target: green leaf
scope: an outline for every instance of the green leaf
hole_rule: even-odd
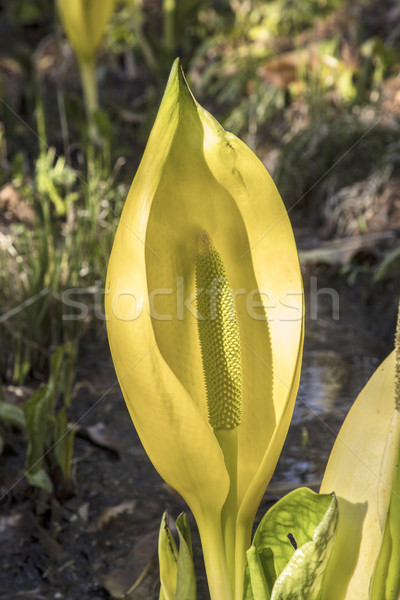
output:
[[[26,429],[26,422],[24,413],[21,408],[11,404],[8,402],[0,402],[0,421],[4,421],[17,428],[22,429]]]
[[[47,384],[52,395],[54,395],[57,389],[57,385],[59,381],[60,375],[60,370],[61,370],[64,358],[65,348],[64,346],[59,346],[51,356],[51,365],[50,376]]]
[[[29,439],[26,457],[26,469],[34,473],[40,470],[42,466],[44,454],[47,449],[51,444],[54,425],[54,419],[51,401],[48,386],[41,387],[24,405],[23,409],[26,421]]]
[[[249,579],[248,584],[245,589],[244,600],[258,600],[256,599],[271,600],[270,590],[266,581],[263,565],[261,562],[259,553],[254,545],[252,545],[246,554]]]
[[[333,543],[338,518],[337,501],[333,494],[319,495],[306,488],[299,488],[283,498],[270,509],[263,518],[254,536],[253,545],[258,555],[259,566],[252,550],[246,570],[245,600],[264,600],[269,598],[263,590],[260,595],[250,594],[248,590],[257,579],[254,589],[262,589],[262,583],[257,569],[261,566],[271,600],[316,600],[320,599],[324,574]]]
[[[176,524],[180,538],[181,543],[181,535],[190,552],[190,555],[192,555],[192,546],[190,530],[187,518],[185,513],[181,513],[176,520]]]
[[[160,599],[171,600],[175,600],[176,594],[178,567],[178,551],[168,523],[168,514],[166,510],[163,515],[160,527],[158,548],[160,579],[161,586],[160,593]]]
[[[54,445],[54,454],[58,464],[60,467],[65,480],[69,480],[71,475],[71,470],[72,458],[74,443],[74,430],[69,427],[67,418],[66,407],[64,406],[59,411],[56,418],[56,427],[54,435],[55,436]]]
[[[192,555],[192,546],[189,526],[186,515],[183,512],[176,521],[177,528],[179,536],[179,544],[178,567],[176,593],[176,600],[196,600],[197,595],[196,584],[196,578]]]
[[[188,522],[185,514],[183,512],[177,519],[176,524],[179,537],[179,553],[168,524],[168,514],[166,511],[163,516],[160,528],[159,541],[159,562],[161,587],[160,591],[159,600],[196,600],[196,582],[195,573],[192,556],[192,546],[190,532]]]
[[[28,480],[30,485],[41,488],[51,494],[53,491],[53,486],[51,481],[47,473],[44,469],[40,469],[35,472],[26,471],[25,474]]]

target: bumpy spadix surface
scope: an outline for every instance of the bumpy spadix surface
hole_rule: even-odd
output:
[[[239,329],[234,299],[221,257],[213,245],[207,233],[203,231],[199,236],[198,253],[196,260],[196,279],[199,334],[206,388],[209,422],[214,429],[226,430],[235,428],[240,424],[242,412],[242,372]]]

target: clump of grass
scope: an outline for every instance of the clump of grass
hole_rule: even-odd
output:
[[[0,379],[22,385],[29,376],[42,379],[48,375],[51,355],[60,345],[77,340],[87,319],[62,318],[71,311],[71,303],[66,308],[64,300],[74,289],[77,293],[103,280],[115,228],[115,215],[119,215],[128,187],[117,181],[122,159],[118,160],[113,170],[109,170],[104,155],[95,156],[93,149],[90,150],[86,170],[76,171],[70,168],[62,156],[57,156],[55,149],[47,147],[42,104],[38,102],[37,111],[40,148],[33,176],[29,177],[22,170],[23,161],[15,161],[13,178],[14,191],[21,201],[34,209],[34,221],[11,224],[1,241],[7,252],[0,253],[0,286],[2,290],[2,303],[0,321],[0,334],[8,351],[0,353]]]
[[[56,493],[60,498],[70,493],[72,484],[71,477],[71,471],[74,440],[74,429],[68,422],[68,410],[70,406],[72,386],[75,372],[76,346],[72,343],[68,343],[58,347],[51,357],[48,382],[37,390],[33,396],[26,402],[23,408],[28,436],[28,444],[26,456],[26,476],[30,484],[43,489],[50,493]]]
[[[20,385],[30,376],[34,375],[40,379],[48,373],[50,354],[60,345],[78,338],[87,319],[63,319],[65,313],[71,314],[71,304],[66,306],[62,297],[77,299],[81,289],[92,286],[103,279],[114,232],[115,215],[119,212],[126,193],[126,186],[122,184],[113,186],[114,177],[110,176],[106,182],[100,179],[94,182],[95,189],[80,191],[80,198],[67,206],[65,216],[58,216],[46,193],[38,194],[37,178],[30,192],[30,200],[35,208],[36,216],[33,226],[22,223],[14,224],[2,241],[9,249],[0,255],[0,286],[2,290],[2,314],[0,318],[0,334],[7,350],[0,355],[0,378]],[[70,174],[68,167],[62,167]],[[67,290],[70,295],[63,296]],[[90,304],[90,297],[85,299]]]
[[[31,378],[43,383],[23,407],[23,415],[28,437],[26,460],[26,475],[30,484],[54,494],[61,500],[72,492],[71,471],[74,433],[68,422],[72,384],[74,380],[79,339],[90,320],[90,310],[101,320],[101,290],[117,222],[127,191],[127,186],[117,181],[122,159],[118,160],[111,173],[106,169],[103,157],[95,157],[93,152],[89,153],[87,173],[71,170],[63,157],[56,156],[55,150],[42,144],[33,178],[26,177],[19,169],[14,175],[12,186],[20,202],[33,207],[33,219],[9,225],[0,238],[5,251],[0,253],[0,288],[2,292],[2,304],[0,317],[0,337],[6,350],[0,352],[0,381],[10,382],[20,385]],[[10,419],[10,410],[1,405],[0,419]]]
[[[124,160],[120,158],[110,167],[111,131],[105,127],[97,129],[100,137],[94,145],[89,135],[89,128],[83,128],[81,160],[75,170],[47,142],[45,116],[40,87],[35,81],[38,152],[33,166],[29,169],[27,157],[21,149],[10,166],[10,177],[6,184],[12,192],[14,205],[29,208],[25,212],[30,218],[10,218],[3,220],[0,232],[0,287],[1,291],[0,324],[0,339],[3,345],[0,354],[0,382],[21,385],[30,380],[42,384],[20,410],[12,412],[6,402],[1,403],[0,420],[13,424],[18,416],[20,425],[27,429],[28,442],[25,464],[27,479],[32,486],[40,487],[62,499],[72,491],[71,470],[74,436],[68,418],[79,343],[82,334],[93,321],[93,314],[101,320],[102,283],[117,223],[127,192],[127,185],[118,180]],[[64,149],[69,147],[64,138]]]

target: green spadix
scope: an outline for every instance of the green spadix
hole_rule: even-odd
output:
[[[207,395],[209,422],[214,429],[221,430],[228,430],[236,427],[241,423],[242,407],[242,371],[239,329],[234,299],[222,260],[209,237],[204,230],[199,236],[198,253],[196,261],[196,279],[199,335]]]

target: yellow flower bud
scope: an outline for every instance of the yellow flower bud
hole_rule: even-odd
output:
[[[114,0],[57,0],[58,10],[69,39],[77,55],[80,60],[86,60],[91,59],[100,42],[105,30],[105,28],[112,13],[114,4]]]

